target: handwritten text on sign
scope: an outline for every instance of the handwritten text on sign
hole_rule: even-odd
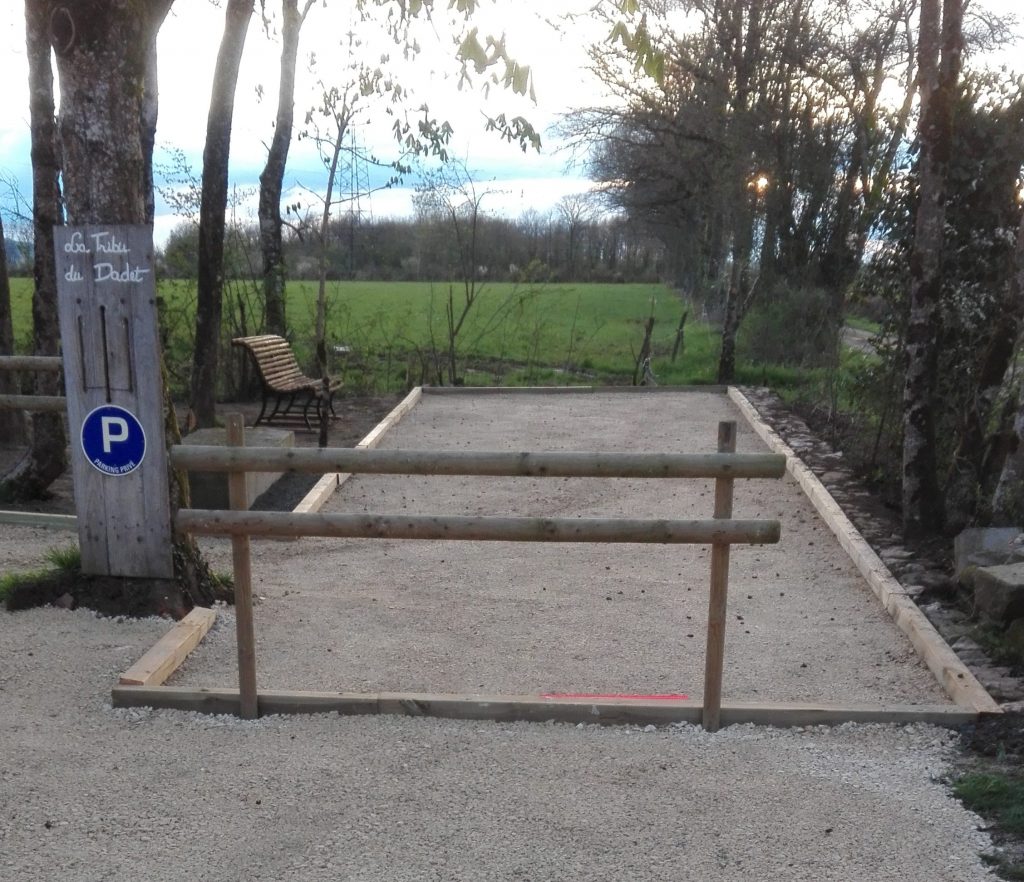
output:
[[[97,260],[92,264],[93,281],[127,284],[141,282],[150,269],[139,266],[134,266],[126,259],[131,255],[128,246],[114,234],[102,231],[85,235],[80,230],[72,233],[70,239],[62,248],[67,255],[98,256],[119,256],[125,259],[124,266],[116,266],[112,262]],[[84,281],[85,277],[81,268],[72,262],[65,271],[64,276],[65,282],[76,283]]]

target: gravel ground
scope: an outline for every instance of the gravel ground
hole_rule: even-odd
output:
[[[274,717],[252,722],[167,711],[110,710],[107,687],[167,626],[159,621],[118,622],[81,611],[42,610],[0,615],[0,878],[6,882],[121,880],[399,880],[762,880],[966,882],[991,878],[976,855],[989,841],[938,781],[951,757],[951,734],[929,727],[848,726],[791,731],[730,727],[712,736],[691,726],[657,730],[526,724],[507,725],[388,717]]]
[[[545,692],[702,692],[710,550],[700,546],[585,545],[308,539],[254,542],[258,680],[266,688],[380,691],[527,693]],[[735,547],[731,567],[724,700],[815,701],[836,704],[947,704],[948,699],[887,615],[794,480],[737,482],[735,516],[780,518],[784,540],[776,546]],[[738,419],[740,451],[767,450],[724,395],[713,393],[467,396],[428,396],[386,436],[383,446],[429,449],[714,451],[720,419]],[[714,506],[710,481],[521,479],[360,476],[340,488],[324,510],[389,513],[444,513],[708,518]],[[231,686],[236,682],[233,628],[219,627],[175,677],[173,685]],[[219,568],[230,569],[229,544],[217,539],[206,545]]]
[[[954,736],[936,728],[863,726],[780,731],[733,726],[712,735],[686,725],[658,730],[464,722],[386,717],[272,717],[253,722],[167,711],[110,709],[109,687],[169,626],[158,620],[122,621],[50,608],[0,616],[0,881],[47,880],[561,880],[877,880],[970,882],[992,878],[978,856],[990,842],[941,782],[954,756]],[[706,585],[703,556],[674,558],[660,548],[627,557],[622,549],[590,568],[589,555],[558,546],[489,547],[474,559],[471,546],[306,541],[257,543],[254,565],[264,599],[257,608],[262,680],[279,687],[492,689],[693,687],[692,647],[674,648],[689,626],[699,635]],[[737,553],[733,569],[734,614],[744,616],[729,632],[727,698],[940,701],[932,684],[853,574],[788,482],[760,490],[752,483],[738,487],[736,514],[783,516],[785,544]],[[452,428],[449,445],[566,449],[573,431],[544,412],[555,399],[534,402],[544,443],[523,443],[526,419],[501,399],[497,410],[478,411],[473,399],[427,399],[387,442],[393,446],[430,446]],[[684,415],[676,411],[676,396],[589,398],[601,410],[649,403],[644,413],[593,414],[574,430],[592,448],[641,436],[650,449],[712,449],[715,422],[729,405],[715,395],[692,398]],[[581,487],[529,488],[529,510],[636,513],[710,508],[709,497],[634,485],[607,499],[581,481]],[[233,644],[228,613],[175,682],[232,682]],[[474,482],[457,480],[457,499],[432,486],[403,486],[405,506],[476,505],[489,512],[514,510],[510,489],[486,496]],[[0,566],[25,565],[60,536],[6,527],[0,533]],[[335,508],[361,509],[385,494],[396,511],[404,503],[382,479],[359,478],[334,501]],[[741,428],[740,449],[757,449],[757,441]],[[810,560],[802,576],[788,568],[797,558]]]

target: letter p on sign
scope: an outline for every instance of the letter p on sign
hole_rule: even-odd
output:
[[[101,416],[101,429],[102,445],[104,453],[111,453],[111,443],[121,443],[127,441],[129,437],[129,429],[128,422],[123,418],[116,416]]]

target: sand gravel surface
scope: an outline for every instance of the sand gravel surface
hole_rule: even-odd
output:
[[[254,542],[253,577],[257,596],[258,682],[265,688],[359,691],[477,692],[495,693],[580,692],[682,693],[696,698],[702,693],[710,550],[703,546],[610,545],[314,539]],[[774,702],[806,701],[836,704],[943,704],[949,701],[904,636],[898,631],[796,483],[790,479],[737,481],[734,516],[780,519],[783,539],[778,545],[733,548],[723,699]],[[385,437],[384,447],[407,449],[714,452],[718,420],[739,420],[738,449],[749,453],[767,450],[725,395],[711,393],[428,396]],[[324,510],[361,513],[710,518],[713,510],[713,482],[689,480],[536,479],[454,477],[356,476],[336,493]],[[171,681],[176,685],[231,686],[236,682],[233,629],[221,626]],[[208,540],[206,546],[219,567],[230,569],[230,546],[226,540]]]
[[[178,712],[110,708],[109,687],[169,626],[158,620],[124,621],[50,608],[0,616],[0,881],[72,880],[709,880],[877,880],[970,882],[992,878],[978,856],[990,843],[944,785],[955,736],[933,727],[846,726],[785,731],[732,726],[712,735],[690,726],[653,729],[325,715],[243,721]],[[699,689],[707,555],[697,549],[305,541],[255,543],[260,680],[274,687],[482,691]],[[726,699],[943,702],[942,696],[792,483],[738,485],[736,515],[782,517],[782,545],[736,551],[726,664]],[[712,450],[716,420],[735,416],[722,396],[586,396],[590,408],[551,395],[493,399],[497,409],[473,399],[428,397],[386,441],[393,447],[465,446],[480,449],[637,449]],[[332,510],[478,510],[495,513],[707,514],[709,487],[671,482],[626,482],[610,495],[594,482],[530,482],[526,497],[508,481],[487,488],[465,478],[443,489],[431,479],[357,478],[331,501]],[[172,683],[230,686],[234,676],[232,615],[222,610],[221,620]],[[0,561],[5,567],[31,563],[63,537],[20,528],[1,528]],[[741,425],[740,449],[764,449]],[[207,543],[221,566],[228,559],[225,542]]]

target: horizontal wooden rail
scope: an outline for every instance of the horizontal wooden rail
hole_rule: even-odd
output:
[[[777,454],[652,454],[632,453],[500,452],[389,450],[375,450],[336,448],[299,448],[221,447],[197,445],[172,447],[170,456],[174,466],[192,471],[238,471],[388,474],[451,475],[544,477],[707,478],[781,478],[785,472],[785,457]]]
[[[0,395],[0,410],[18,410],[38,412],[65,412],[67,408],[66,399],[62,396],[11,395]]]
[[[62,370],[62,358],[51,356],[0,356],[0,370],[19,371],[58,372]]]
[[[175,522],[178,532],[211,535],[290,536],[532,542],[601,542],[663,544],[769,544],[779,542],[780,524],[774,520],[686,520],[579,518],[378,515],[240,511],[183,509],[178,512]]]
[[[0,511],[0,524],[4,524],[72,531],[77,530],[77,517],[73,515],[15,511]]]

